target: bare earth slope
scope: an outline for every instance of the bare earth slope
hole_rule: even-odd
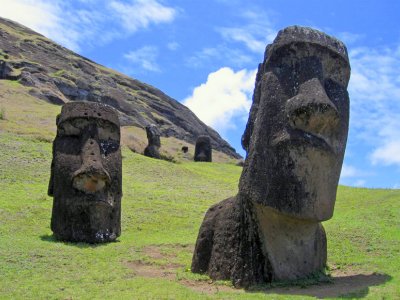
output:
[[[186,107],[157,89],[151,86],[95,63],[55,43],[43,36],[17,23],[0,17],[0,79],[15,80],[22,84],[31,88],[29,92],[34,97],[56,104],[62,104],[69,101],[94,101],[108,104],[118,109],[121,113],[121,121],[124,126],[135,126],[143,128],[150,123],[158,124],[163,137],[173,137],[193,144],[197,136],[205,133],[211,137],[213,148],[222,152],[234,158],[240,158],[233,148],[214,130],[203,123]]]

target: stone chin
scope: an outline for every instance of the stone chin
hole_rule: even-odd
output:
[[[332,218],[336,196],[336,190],[340,172],[340,166],[335,155],[323,149],[315,148],[311,146],[297,146],[295,145],[287,146],[280,145],[270,151],[275,153],[276,160],[270,162],[269,169],[273,172],[268,172],[262,181],[269,183],[260,189],[259,179],[247,178],[246,182],[247,187],[241,189],[241,194],[253,202],[272,208],[285,215],[300,219],[319,222]]]
[[[312,221],[324,221],[330,219],[333,214],[336,195],[336,190],[340,173],[340,165],[338,165],[336,155],[325,149],[317,148],[307,145],[303,146],[294,146],[287,148],[288,156],[286,159],[286,171],[279,179],[287,182],[278,193],[283,194],[282,198],[276,193],[273,197],[277,199],[271,206],[284,214],[297,218]],[[266,197],[266,205],[269,206],[269,197]],[[274,178],[271,178],[272,185],[276,184]],[[282,199],[285,203],[278,201]]]

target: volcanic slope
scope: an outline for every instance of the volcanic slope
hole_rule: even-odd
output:
[[[146,125],[153,123],[159,126],[162,136],[171,137],[193,145],[198,135],[210,135],[213,149],[217,150],[232,158],[240,158],[239,154],[214,130],[201,121],[186,107],[154,87],[100,65],[65,48],[26,27],[9,20],[0,18],[0,80],[9,80],[16,81],[29,88],[29,94],[39,99],[58,105],[71,101],[90,101],[101,102],[112,106],[119,110],[121,123],[124,126],[132,126],[143,129]],[[140,152],[142,147],[135,147],[135,143],[131,143],[133,150]]]

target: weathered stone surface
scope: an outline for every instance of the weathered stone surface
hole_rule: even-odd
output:
[[[158,159],[160,159],[159,147],[160,148],[161,147],[160,134],[160,133],[156,125],[152,124],[146,126],[146,135],[147,133],[148,144],[144,151],[144,155],[150,157]]]
[[[9,77],[12,72],[12,68],[11,67],[8,63],[4,61],[0,61],[0,79],[9,79]]]
[[[326,235],[320,222],[331,218],[336,197],[336,191],[344,155],[348,129],[349,111],[349,99],[347,91],[350,69],[346,48],[340,41],[321,32],[308,28],[293,26],[280,31],[272,44],[267,46],[264,62],[259,66],[249,119],[242,140],[242,144],[247,153],[239,185],[239,192],[235,199],[235,206],[226,200],[209,209],[202,224],[195,249],[192,265],[193,272],[206,273],[216,279],[231,279],[236,286],[247,286],[267,281],[299,279],[322,270],[326,263]],[[218,224],[228,222],[224,228]],[[222,245],[226,245],[231,249],[223,249]],[[217,261],[213,260],[215,256],[220,256]],[[221,213],[215,213],[215,206]]]
[[[201,162],[211,162],[212,160],[212,150],[210,138],[209,136],[202,135],[197,138],[195,148],[194,161]]]
[[[51,224],[51,228],[56,238],[60,240],[78,242],[99,243],[113,241],[121,234],[122,162],[120,144],[120,126],[117,112],[111,107],[103,104],[86,102],[72,102],[65,104],[62,108],[61,113],[57,118],[57,135],[53,143],[53,156],[48,194],[54,197]]]
[[[206,273],[214,280],[232,280],[233,284],[238,287],[247,286],[264,282],[271,280],[270,268],[265,268],[266,261],[264,257],[256,223],[251,208],[251,202],[245,202],[237,196],[222,201],[209,208],[205,216],[199,232],[195,247],[191,268],[192,272],[197,273]]]
[[[89,101],[103,103],[112,106],[119,111],[121,126],[134,125],[144,129],[147,124],[156,124],[162,137],[173,137],[194,144],[197,136],[202,135],[209,135],[213,148],[236,158],[241,158],[230,145],[220,137],[218,133],[198,119],[188,108],[165,94],[161,91],[149,85],[102,66],[67,49],[55,43],[41,35],[19,24],[6,19],[0,18],[0,79],[18,80],[22,84],[32,88],[32,95],[55,104],[62,104],[72,101]]]

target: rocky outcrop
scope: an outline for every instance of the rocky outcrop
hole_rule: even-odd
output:
[[[218,133],[203,123],[186,107],[157,89],[151,86],[100,65],[69,50],[55,43],[43,36],[21,25],[6,19],[0,18],[0,79],[18,80],[23,85],[32,87],[31,94],[38,98],[57,104],[61,104],[71,101],[88,101],[104,103],[112,106],[119,111],[121,126],[132,125],[144,128],[149,124],[156,124],[164,137],[174,137],[194,144],[198,135],[210,135],[212,147],[235,158],[241,158],[230,145],[220,137]]]

